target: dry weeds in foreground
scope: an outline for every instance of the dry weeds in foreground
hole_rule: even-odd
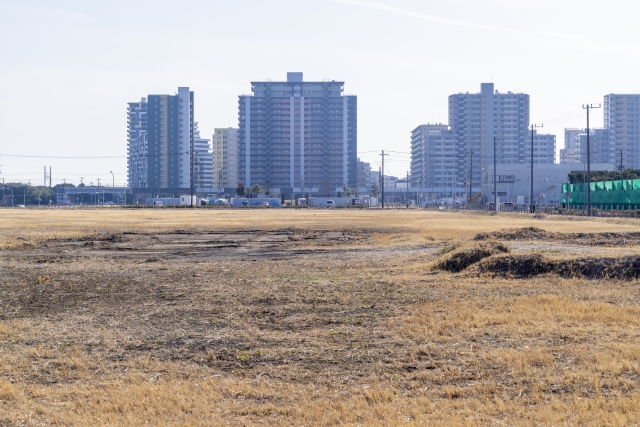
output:
[[[161,241],[167,237],[143,234],[190,228],[179,224],[179,214],[162,213],[158,224],[143,225],[118,214],[113,217],[101,213],[90,221],[36,213],[45,238],[96,235],[98,229],[136,228],[137,233],[124,241],[79,241],[77,248],[43,241],[39,229],[23,218],[5,224],[1,240],[8,243],[13,235],[29,237],[29,246],[5,245],[0,257],[0,426],[31,425],[337,425],[637,425],[640,420],[640,324],[638,281],[569,280],[551,276],[514,280],[474,274],[432,274],[431,268],[451,239],[471,239],[477,232],[530,225],[533,220],[504,216],[473,216],[468,214],[410,213],[340,212],[328,223],[326,211],[309,211],[274,220],[243,211],[228,226],[255,230],[293,227],[309,231],[256,247],[260,232],[237,247],[217,242],[200,251],[147,252],[135,242]],[[589,231],[632,231],[638,226],[598,220],[578,224]],[[535,220],[535,225],[548,231],[575,231],[576,221]],[[312,231],[334,229],[338,236],[370,234],[371,239],[334,239]],[[200,222],[195,234],[182,237],[204,242],[212,239]],[[215,231],[225,227],[224,217],[214,217],[208,227]]]

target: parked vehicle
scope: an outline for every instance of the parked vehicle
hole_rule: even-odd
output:
[[[514,209],[514,204],[511,202],[506,202],[501,204],[501,210],[504,212],[512,212]]]
[[[327,200],[326,203],[326,207],[329,208],[335,208],[335,202],[332,200]]]

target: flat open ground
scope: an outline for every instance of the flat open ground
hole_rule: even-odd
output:
[[[199,425],[639,425],[640,415],[640,220],[563,218],[558,216],[388,210],[104,210],[0,210],[0,426],[135,425],[172,426]]]

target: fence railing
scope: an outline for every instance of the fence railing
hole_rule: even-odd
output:
[[[586,207],[583,208],[555,206],[542,206],[536,205],[534,210],[529,204],[519,205],[501,205],[498,211],[505,213],[523,213],[525,214],[538,213],[553,215],[587,216]],[[640,204],[636,205],[592,205],[592,217],[599,217],[634,218],[640,218]],[[494,205],[492,204],[448,205],[428,204],[423,207],[427,210],[444,211],[477,211],[496,212]]]

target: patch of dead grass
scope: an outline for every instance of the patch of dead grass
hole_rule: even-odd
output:
[[[2,246],[0,272],[0,425],[337,425],[632,425],[640,422],[640,300],[637,281],[566,279],[553,276],[521,279],[430,272],[430,268],[440,255],[436,248],[467,244],[479,231],[532,225],[554,232],[578,229],[624,231],[635,227],[634,223],[575,221],[467,213],[344,211],[114,211],[26,212],[26,218],[9,218],[0,228],[4,242],[25,235],[36,249]],[[133,245],[160,231],[190,230],[181,244],[211,240],[204,231],[235,229],[271,231],[292,225],[302,232],[295,235],[308,251],[296,252],[264,245],[265,256],[210,259],[197,252],[177,259],[170,251],[136,258],[131,250],[115,251],[113,245]],[[53,238],[80,244],[97,241],[95,251],[80,256],[52,242]],[[352,239],[321,247],[308,238],[323,231]],[[136,235],[117,234],[135,229]],[[232,250],[219,247],[205,251]]]

